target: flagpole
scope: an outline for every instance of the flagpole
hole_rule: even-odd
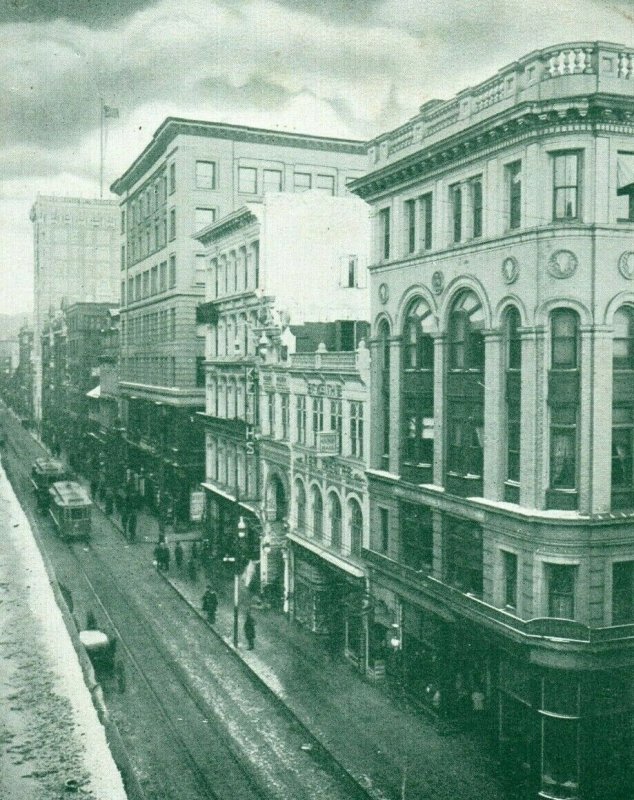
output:
[[[100,98],[100,199],[103,199],[103,181],[104,139],[104,103],[103,98]]]

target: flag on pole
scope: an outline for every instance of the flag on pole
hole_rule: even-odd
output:
[[[104,118],[108,118],[119,119],[119,110],[118,108],[106,105],[103,105],[103,114]]]

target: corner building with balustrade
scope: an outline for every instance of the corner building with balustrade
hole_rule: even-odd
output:
[[[371,659],[414,700],[443,716],[475,725],[497,746],[506,773],[527,796],[546,798],[623,798],[631,796],[634,708],[634,53],[618,44],[583,42],[532,52],[448,101],[429,101],[412,120],[370,142],[370,171],[351,187],[373,207],[373,256],[370,269],[372,336],[370,495],[370,547],[366,550],[373,609]]]

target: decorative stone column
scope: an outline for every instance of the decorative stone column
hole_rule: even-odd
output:
[[[401,418],[402,410],[401,383],[402,359],[401,354],[402,336],[392,336],[390,340],[390,438],[389,471],[394,474],[400,474],[401,426]]]
[[[498,330],[483,331],[485,352],[484,393],[483,494],[485,498],[492,500],[501,500],[504,496],[505,449],[506,437],[505,425],[506,413],[504,400],[505,392],[504,386],[505,376],[502,347],[502,332]]]
[[[442,332],[430,333],[434,341],[434,446],[433,483],[439,486],[444,486],[445,442],[445,385],[445,366],[447,354],[446,347],[446,334]]]
[[[369,340],[370,360],[370,395],[369,399],[370,421],[370,441],[369,464],[371,468],[381,468],[383,452],[383,435],[382,426],[383,422],[381,388],[380,338]]]

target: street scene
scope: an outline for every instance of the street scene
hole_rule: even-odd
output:
[[[472,9],[458,3],[255,0],[141,0],[94,3],[11,3],[0,16],[15,84],[0,86],[9,114],[1,116],[0,243],[0,659],[0,795],[8,800],[51,800],[73,794],[97,800],[303,800],[372,798],[376,800],[631,800],[634,771],[634,26],[627,3],[580,0],[557,5],[491,0]]]

